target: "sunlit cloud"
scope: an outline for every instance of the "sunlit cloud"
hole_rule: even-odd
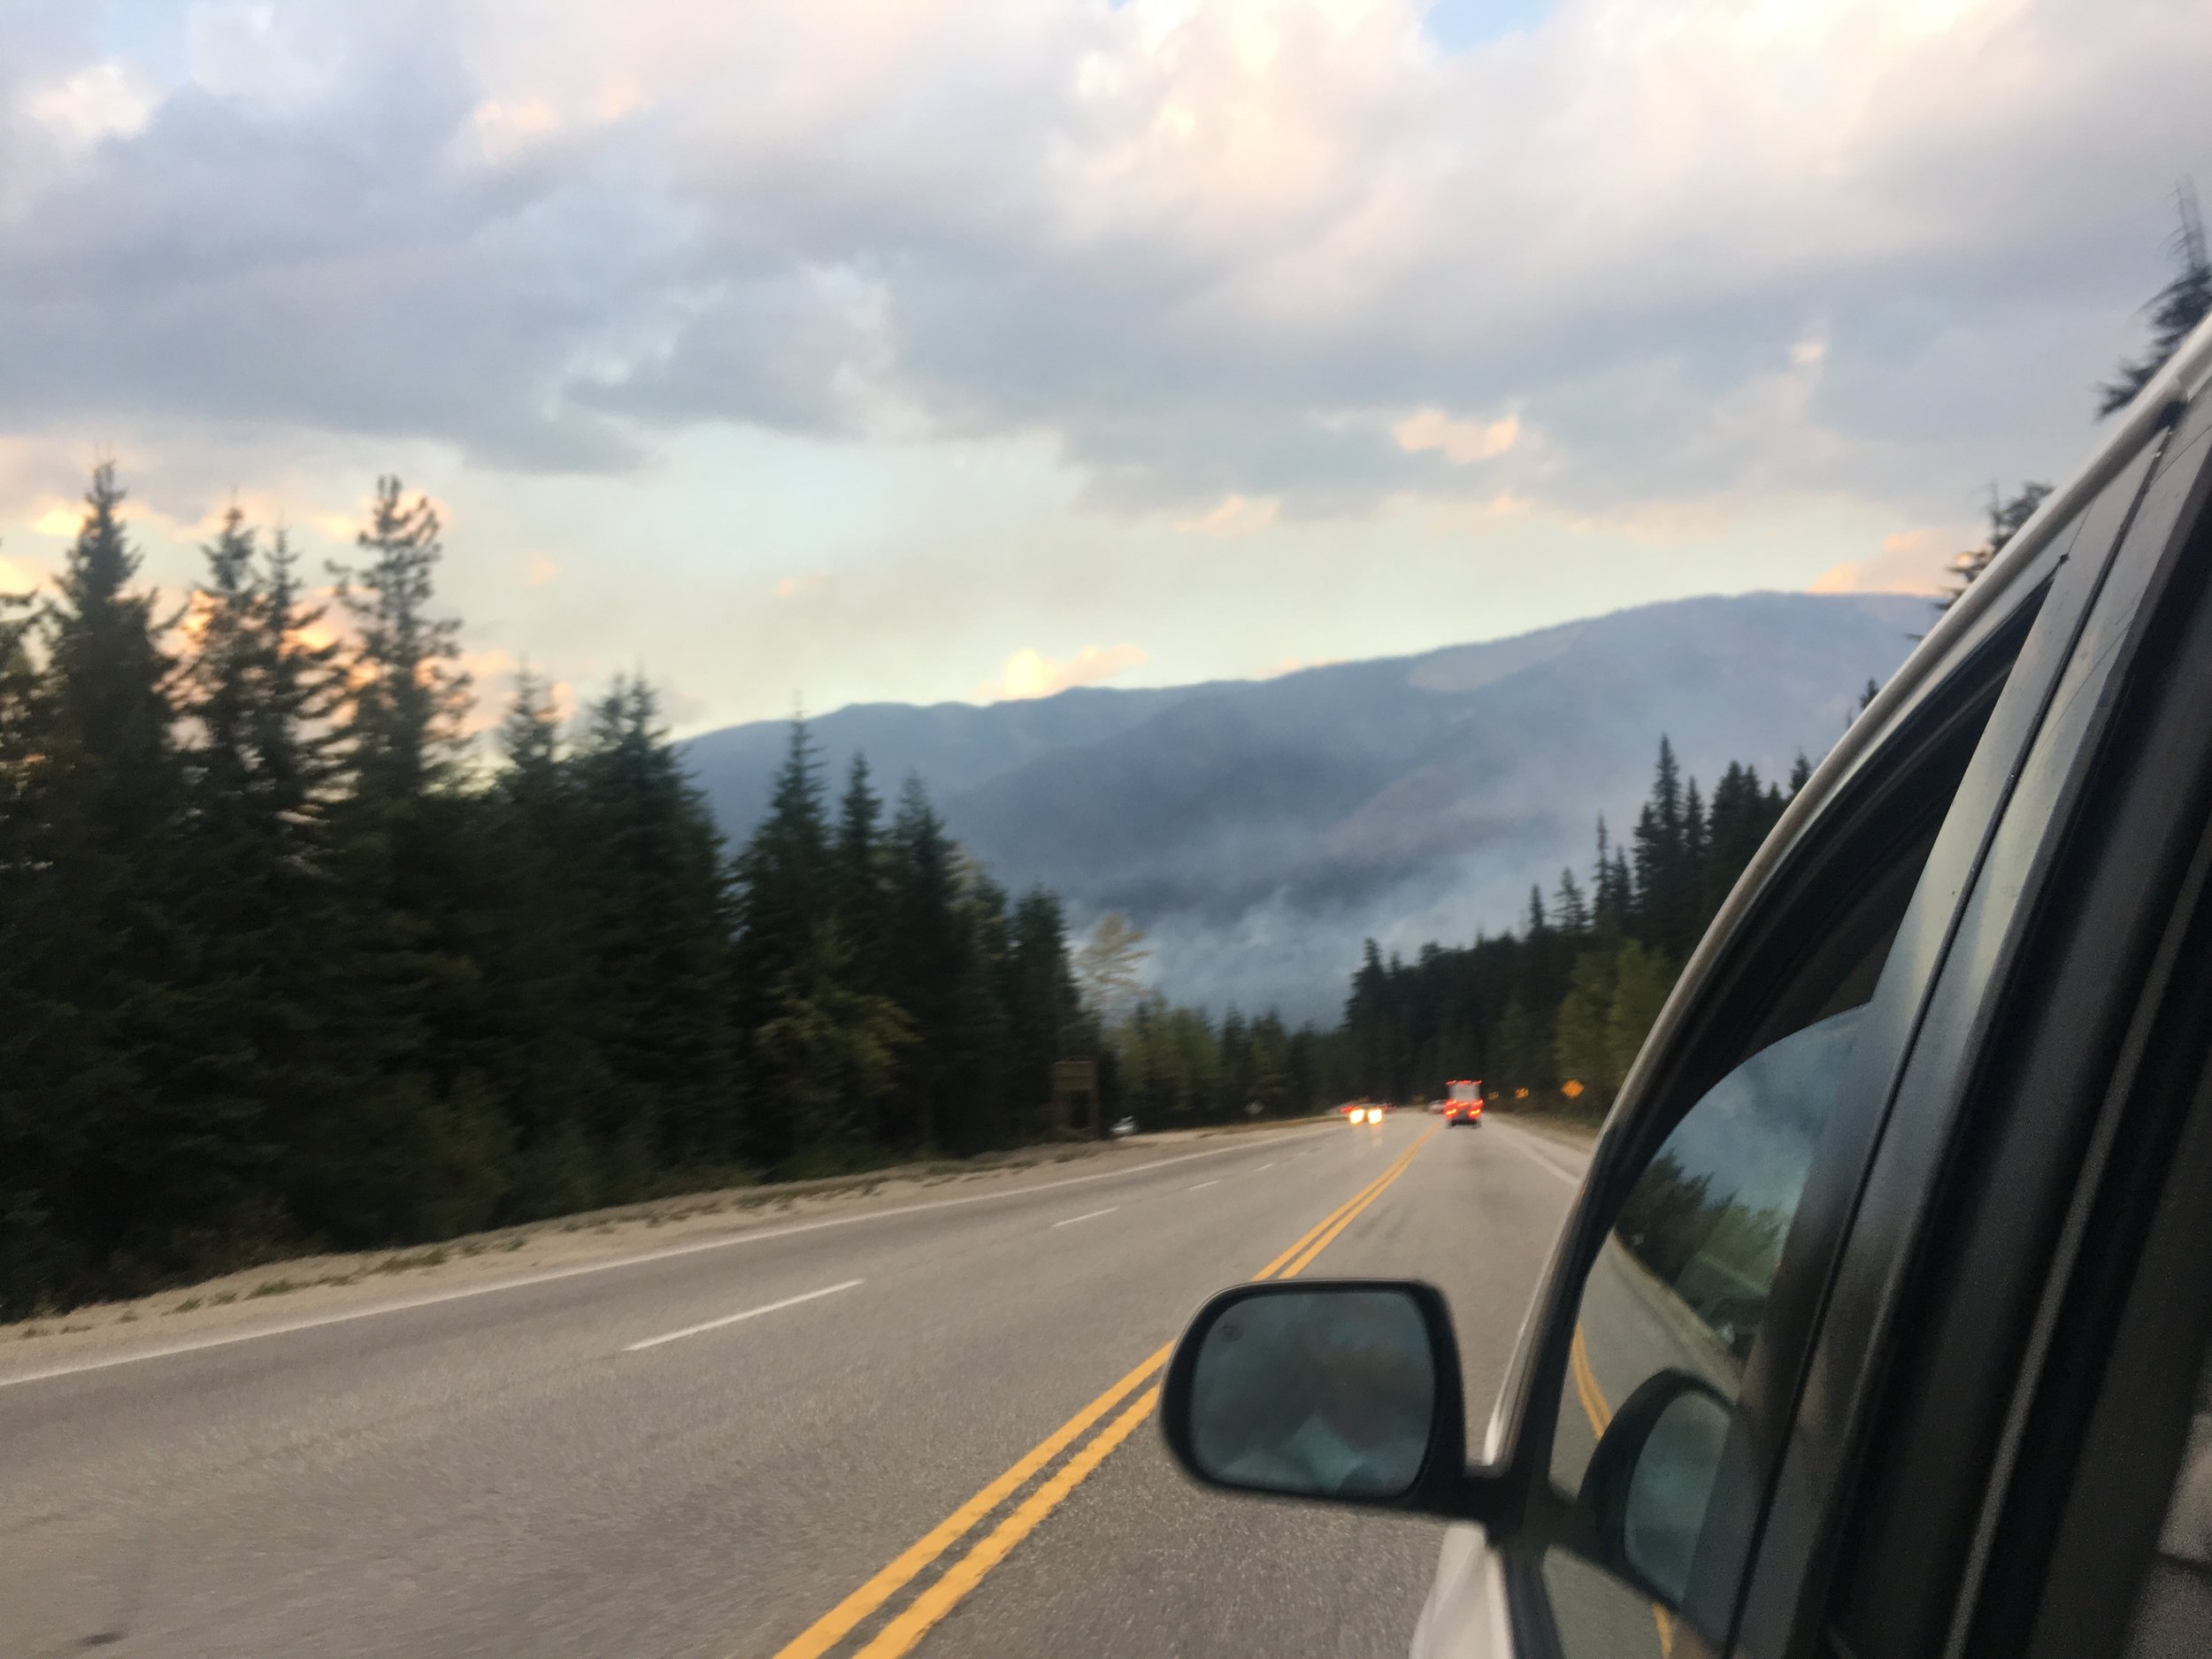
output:
[[[1043,697],[1076,687],[1097,684],[1117,676],[1146,661],[1146,651],[1133,644],[1110,647],[1086,646],[1067,661],[1057,661],[1032,648],[1023,648],[1007,657],[998,680],[977,687],[974,695],[979,701],[1002,701]]]
[[[1824,572],[1810,584],[1810,592],[1825,594],[1875,592],[1939,593],[1950,586],[1946,567],[1952,557],[1976,538],[1970,528],[1954,526],[1928,527],[1893,533],[1884,539],[1880,552],[1863,560],[1839,562]]]
[[[156,105],[156,96],[142,78],[119,63],[107,62],[87,68],[54,85],[29,95],[23,106],[33,119],[71,143],[87,147],[105,139],[133,135],[145,127]]]
[[[1433,450],[1455,465],[1467,465],[1497,457],[1513,449],[1520,435],[1520,419],[1512,413],[1489,422],[1454,418],[1440,408],[1429,406],[1397,422],[1392,432],[1400,448],[1409,454]]]
[[[1272,498],[1254,500],[1232,493],[1205,513],[1175,520],[1175,528],[1180,532],[1223,539],[1258,534],[1271,527],[1279,517],[1280,502]]]

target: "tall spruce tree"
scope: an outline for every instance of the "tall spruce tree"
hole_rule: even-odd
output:
[[[93,474],[81,526],[39,622],[44,670],[27,734],[36,753],[18,799],[30,831],[30,916],[19,933],[8,1009],[14,1061],[0,1088],[23,1091],[47,1125],[42,1207],[49,1216],[50,1291],[65,1297],[102,1283],[142,1287],[169,1273],[216,1263],[237,1231],[252,1228],[257,1179],[269,1151],[252,1100],[241,1094],[232,1053],[214,1053],[203,1021],[211,966],[186,913],[201,873],[192,866],[188,778],[176,736],[177,665],[161,641],[169,626],[155,595],[132,588],[140,565],[119,517],[125,495],[105,464]]]
[[[888,837],[887,934],[883,956],[891,995],[911,1020],[915,1041],[902,1057],[902,1083],[895,1098],[900,1110],[887,1114],[887,1128],[905,1144],[919,1148],[942,1148],[961,1081],[956,1070],[967,1009],[962,983],[970,966],[958,856],[918,775],[908,777]]]
[[[618,1085],[614,1118],[601,1125],[609,1146],[640,1169],[694,1167],[733,1159],[746,1143],[730,1022],[732,899],[720,837],[703,797],[688,778],[660,721],[657,695],[641,678],[626,677],[591,708],[574,766],[583,879],[596,896],[589,955],[601,1052]]]

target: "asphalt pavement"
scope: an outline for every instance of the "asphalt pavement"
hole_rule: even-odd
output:
[[[1149,1410],[1160,1352],[1212,1289],[1261,1274],[1421,1276],[1445,1290],[1455,1317],[1477,1438],[1584,1161],[1575,1147],[1494,1121],[1471,1131],[1408,1112],[1380,1125],[1258,1133],[1217,1156],[887,1214],[182,1352],[0,1382],[0,1654],[198,1655],[529,1655],[799,1659],[803,1655],[1402,1654],[1433,1567],[1435,1525],[1205,1494],[1171,1469]]]

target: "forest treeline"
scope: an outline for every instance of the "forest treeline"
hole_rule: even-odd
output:
[[[1354,976],[1339,1037],[1356,1093],[1394,1101],[1434,1095],[1449,1078],[1476,1078],[1508,1094],[1547,1093],[1571,1083],[1594,1105],[1610,1099],[1655,1020],[1688,954],[1810,770],[1801,755],[1785,787],[1762,779],[1755,766],[1731,762],[1706,797],[1695,778],[1685,780],[1670,741],[1661,737],[1652,788],[1625,842],[1615,841],[1601,818],[1586,880],[1563,868],[1548,900],[1540,887],[1532,887],[1522,927],[1459,948],[1430,943],[1411,961],[1383,956],[1372,941]]]
[[[173,607],[141,586],[112,469],[101,467],[52,589],[0,598],[0,1307],[14,1315],[307,1248],[424,1240],[692,1187],[856,1168],[906,1152],[964,1154],[1048,1136],[1051,1063],[1099,1048],[1074,982],[1059,902],[1047,891],[1012,899],[954,844],[917,780],[887,804],[858,762],[833,804],[804,725],[796,721],[771,812],[745,846],[728,850],[667,736],[649,684],[625,676],[565,723],[546,685],[525,674],[489,748],[467,737],[472,698],[456,619],[439,609],[440,522],[428,503],[380,480],[354,558],[311,585],[282,531],[265,536],[232,511],[209,545],[197,586]]]

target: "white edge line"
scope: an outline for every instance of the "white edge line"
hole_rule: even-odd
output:
[[[1187,1190],[1194,1192],[1205,1189],[1220,1183],[1217,1179],[1196,1184]]]
[[[1233,1145],[1181,1155],[1122,1170],[1106,1171],[992,1193],[977,1194],[751,1232],[608,1260],[544,1271],[491,1283],[382,1303],[242,1332],[165,1345],[131,1354],[62,1364],[0,1378],[0,1388],[178,1356],[574,1278],[844,1225],[1020,1196],[1109,1179],[1117,1179],[1248,1148]],[[1321,1135],[1332,1130],[1318,1128],[1295,1132],[1298,1137]]]
[[[1275,1160],[1259,1166],[1256,1172],[1263,1172],[1276,1166]]]
[[[1069,1217],[1049,1224],[1054,1228],[1062,1227],[1116,1212],[1121,1206],[1111,1206],[1072,1217]]]
[[[1558,1179],[1578,1187],[1582,1185],[1586,1175],[1566,1171],[1536,1150],[1519,1132],[1508,1136],[1510,1143],[1519,1147],[1525,1156]]]
[[[865,1282],[856,1279],[789,1297],[628,1344],[623,1351],[634,1353],[750,1319],[856,1287]]]

